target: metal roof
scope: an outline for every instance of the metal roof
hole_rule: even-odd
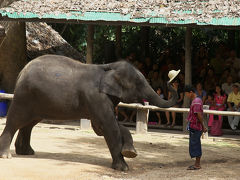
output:
[[[84,0],[79,1],[75,0],[22,0],[14,2],[9,6],[0,9],[0,20],[29,21],[58,22],[65,23],[69,22],[72,23],[117,24],[146,25],[156,25],[179,26],[187,25],[210,26],[226,26],[235,27],[240,26],[240,6],[237,6],[240,2],[239,0],[224,1],[214,0],[210,0],[202,1],[198,0],[186,1],[180,1],[182,2],[172,0],[171,3],[167,3],[163,0],[155,0],[151,5],[147,4],[149,0],[122,0],[116,1],[110,0],[109,1],[103,0],[98,0],[91,2]],[[141,2],[144,4],[135,4],[130,6],[122,7],[131,2]],[[87,3],[85,9],[83,9],[83,3]],[[100,2],[105,3],[105,7],[104,8]],[[154,9],[154,5],[157,1],[156,7]],[[122,4],[118,5],[120,1]],[[162,4],[158,5],[160,1]],[[137,8],[138,13],[135,12]],[[109,2],[109,8],[107,2]]]

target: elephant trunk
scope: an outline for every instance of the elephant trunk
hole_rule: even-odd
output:
[[[152,88],[151,91],[149,94],[148,92],[147,101],[149,101],[150,105],[152,105],[164,108],[168,108],[175,105],[178,99],[178,95],[176,90],[168,83],[168,89],[170,90],[171,94],[171,99],[167,100],[165,100],[161,98],[160,97],[157,93],[156,94]]]

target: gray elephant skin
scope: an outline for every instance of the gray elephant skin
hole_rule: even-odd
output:
[[[6,125],[0,137],[0,157],[5,158],[11,158],[10,145],[15,132],[19,130],[15,145],[16,154],[25,155],[33,155],[34,151],[30,144],[31,131],[34,126],[43,119],[60,120],[73,120],[83,118],[87,118],[91,120],[92,126],[97,135],[103,135],[107,144],[112,157],[112,168],[125,171],[129,168],[123,157],[134,158],[137,154],[133,144],[133,139],[128,129],[118,123],[114,114],[114,109],[120,101],[126,103],[142,103],[144,98],[152,105],[166,108],[174,105],[177,99],[177,94],[171,85],[167,85],[173,95],[169,101],[164,100],[159,97],[150,86],[145,78],[138,70],[128,63],[124,61],[120,61],[113,63],[100,65],[88,64],[84,64],[64,56],[54,55],[45,55],[37,58],[28,63],[19,74],[14,91],[14,97],[9,108],[7,116]]]

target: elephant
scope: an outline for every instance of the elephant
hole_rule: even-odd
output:
[[[90,119],[93,129],[97,135],[103,135],[112,157],[112,168],[118,170],[125,171],[129,168],[123,157],[131,158],[136,157],[137,153],[133,145],[133,139],[128,129],[122,125],[119,124],[115,117],[114,110],[119,102],[130,103],[143,103],[143,100],[147,100],[151,105],[153,105],[165,108],[173,106],[177,100],[177,93],[173,87],[168,82],[168,87],[172,94],[172,98],[167,101],[160,98],[151,87],[141,72],[129,63],[123,60],[107,64],[85,64],[67,57],[58,55],[43,55],[29,62],[20,72],[17,79],[14,91],[14,96],[9,108],[5,127],[0,137],[0,158],[11,158],[10,147],[14,134],[19,130],[15,145],[16,154],[25,155],[33,155],[34,151],[30,144],[30,140],[32,128],[43,119],[60,120],[71,120],[83,118]]]

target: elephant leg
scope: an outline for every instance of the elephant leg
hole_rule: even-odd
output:
[[[2,134],[0,137],[0,157],[5,158],[11,158],[10,149],[10,145],[12,141],[12,139],[17,130],[22,128],[28,124],[31,123],[31,117],[30,119],[31,110],[26,103],[24,105],[20,104],[16,104],[15,100],[13,100],[9,108],[7,116],[6,125]]]
[[[1,136],[0,137],[0,158],[11,158],[10,147],[11,142],[14,135],[16,131],[16,129],[14,129],[8,124],[7,124]]]
[[[103,136],[103,132],[101,128],[97,125],[91,122],[92,129],[93,129],[95,133],[99,136]]]
[[[12,139],[15,133],[20,127],[20,125],[19,120],[21,119],[21,115],[17,114],[15,110],[13,109],[17,109],[13,101],[11,105],[9,108],[8,114],[7,116],[6,125],[0,137],[0,158],[11,158],[10,147],[10,145],[12,141]]]
[[[30,144],[30,141],[32,129],[37,123],[35,122],[33,123],[32,123],[20,129],[15,143],[15,148],[16,154],[23,155],[34,155],[34,153],[35,153]]]
[[[133,140],[130,132],[127,128],[122,125],[119,124],[119,126],[122,138],[123,144],[121,152],[124,157],[131,158],[135,158],[137,155],[137,153],[133,145]]]
[[[123,155],[121,154],[122,146],[122,139],[120,129],[118,124],[116,120],[115,119],[114,112],[110,110],[109,110],[105,113],[101,112],[101,113],[97,115],[99,120],[102,120],[99,122],[102,122],[102,130],[105,140],[107,144],[113,160],[112,164],[112,168],[118,170],[125,171],[129,169],[128,165],[127,164],[124,159]]]

